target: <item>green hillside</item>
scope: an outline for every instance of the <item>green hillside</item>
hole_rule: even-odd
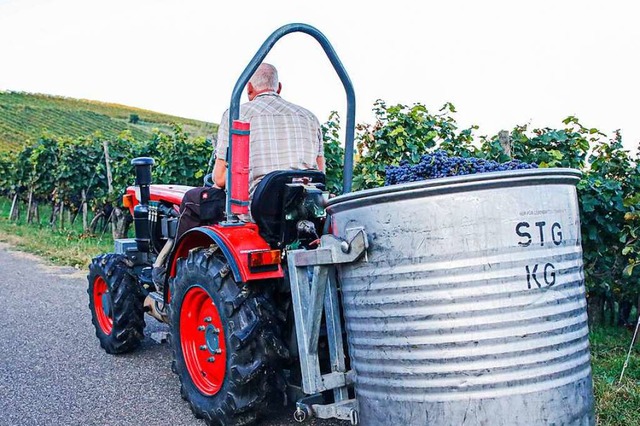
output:
[[[194,136],[207,136],[215,132],[217,128],[216,124],[173,116],[122,105],[54,96],[19,92],[0,91],[0,151],[16,150],[28,142],[35,141],[45,132],[58,136],[78,137],[91,135],[98,131],[106,137],[115,136],[124,130],[129,130],[136,139],[141,140],[148,139],[154,129],[170,132],[172,123],[180,124],[186,132]],[[131,114],[136,114],[139,118],[137,124],[130,123]]]

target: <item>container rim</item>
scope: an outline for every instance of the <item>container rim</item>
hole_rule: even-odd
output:
[[[379,199],[395,198],[401,193],[410,192],[429,193],[458,192],[465,189],[472,190],[495,187],[503,187],[541,183],[557,183],[576,184],[582,176],[582,172],[576,169],[568,168],[538,168],[536,169],[529,169],[479,173],[467,175],[447,177],[393,185],[363,190],[341,195],[330,199],[326,205],[327,209],[332,210],[331,208],[339,204],[353,202],[365,199]]]

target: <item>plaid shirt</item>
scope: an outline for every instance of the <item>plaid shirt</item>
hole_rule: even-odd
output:
[[[323,155],[323,146],[322,135],[319,122],[313,113],[301,107],[286,101],[274,92],[268,92],[257,96],[254,100],[240,105],[239,120],[250,123],[250,171],[249,178],[251,195],[261,179],[267,174],[275,170],[310,169],[318,169],[316,158]],[[227,161],[228,135],[228,109],[224,114],[219,127],[216,151],[216,158]]]

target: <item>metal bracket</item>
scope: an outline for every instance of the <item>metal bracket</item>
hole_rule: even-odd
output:
[[[311,406],[313,414],[317,417],[323,419],[335,418],[343,420],[349,420],[352,425],[357,425],[359,422],[356,400],[354,399],[350,399],[332,404],[324,405],[320,405],[314,404]]]
[[[319,249],[313,250],[299,250],[289,251],[287,256],[289,275],[302,377],[302,388],[305,394],[314,394],[328,390],[333,390],[335,403],[325,405],[313,404],[313,414],[321,418],[357,419],[355,412],[355,400],[348,400],[348,386],[353,383],[353,376],[346,368],[338,294],[337,290],[335,265],[357,261],[366,253],[368,242],[364,228],[349,229],[347,233],[351,238],[347,241],[331,235],[322,235]],[[323,311],[325,316],[331,367],[331,373],[321,374],[318,355],[318,345]],[[309,268],[313,268],[312,275]]]
[[[365,252],[368,247],[368,240],[363,227],[351,228],[347,230],[348,234],[353,233],[353,237],[348,241],[339,238],[332,235],[323,235],[321,238],[320,247],[315,250],[301,250],[295,252],[296,260],[296,266],[300,267],[304,266],[331,265],[354,262],[360,258]]]

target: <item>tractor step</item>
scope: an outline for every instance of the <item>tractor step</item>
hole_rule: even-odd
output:
[[[159,331],[158,332],[154,332],[150,334],[151,339],[158,343],[159,344],[163,344],[167,342],[168,342],[169,331]]]

